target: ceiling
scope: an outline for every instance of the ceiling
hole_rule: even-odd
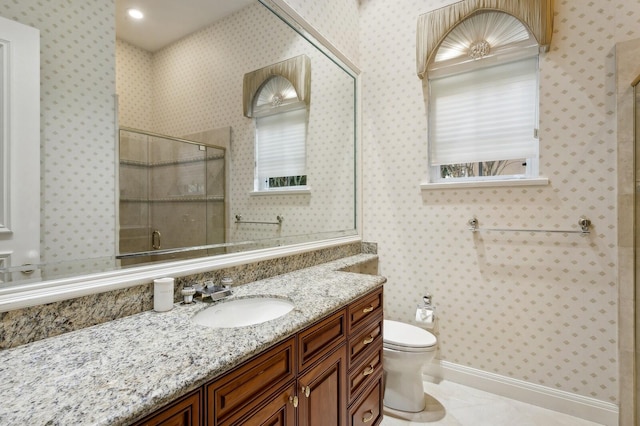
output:
[[[185,36],[235,12],[256,1],[253,0],[116,0],[116,33],[117,37],[145,50],[153,52]],[[144,19],[138,21],[129,17],[126,11],[132,7],[141,10],[145,15]]]

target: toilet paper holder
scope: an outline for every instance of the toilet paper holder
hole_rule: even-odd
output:
[[[416,316],[416,322],[432,326],[435,319],[436,314],[435,313],[436,309],[432,302],[432,295],[428,292],[422,299],[422,303],[417,305]]]
[[[429,293],[428,293],[424,296],[423,297],[423,301],[422,305],[417,305],[420,307],[432,307],[432,295]]]

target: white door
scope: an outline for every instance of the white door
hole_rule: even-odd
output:
[[[38,30],[11,20],[0,18],[0,268],[9,266],[16,267],[27,264],[40,263],[40,106],[40,43]],[[0,280],[31,278],[38,273],[18,273],[10,275],[0,274]]]

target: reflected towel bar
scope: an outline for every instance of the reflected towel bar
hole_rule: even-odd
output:
[[[548,233],[554,233],[577,234],[585,235],[590,234],[591,220],[580,216],[578,223],[581,229],[579,230],[560,230],[538,229],[523,229],[501,228],[480,228],[478,220],[475,218],[468,220],[469,229],[473,232],[485,231],[504,232],[525,232]]]
[[[284,217],[280,215],[276,216],[276,218],[277,222],[255,221],[246,221],[242,220],[242,216],[240,215],[235,215],[235,219],[236,219],[235,223],[237,224],[241,223],[248,224],[268,224],[281,226],[284,219]]]

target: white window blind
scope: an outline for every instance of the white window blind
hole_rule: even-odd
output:
[[[302,108],[268,116],[256,118],[256,175],[258,182],[257,188],[263,189],[269,187],[266,183],[270,177],[296,176],[306,174],[305,169],[306,150],[305,146],[306,132],[306,109]]]
[[[492,66],[463,73],[430,80],[430,162],[431,166],[489,161],[532,158],[537,157],[538,143],[533,134],[537,125],[538,56],[512,62]]]

